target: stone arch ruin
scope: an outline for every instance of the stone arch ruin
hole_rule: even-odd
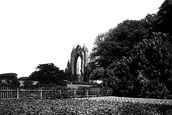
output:
[[[85,76],[86,78],[85,73],[85,68],[88,62],[88,50],[86,46],[84,44],[82,48],[80,45],[75,46],[77,47],[73,47],[73,49],[71,53],[71,57],[70,62],[72,77],[72,81],[85,81]],[[81,59],[80,67],[79,68],[77,64],[78,58],[82,58]],[[78,70],[76,69],[80,68],[79,73],[81,74],[78,74]]]

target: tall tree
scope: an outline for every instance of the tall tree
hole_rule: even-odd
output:
[[[147,25],[144,23],[147,23],[143,20],[135,21],[137,20],[125,20],[125,21],[119,24],[118,25],[118,26],[112,29],[111,29],[106,33],[98,35],[95,41],[93,49],[91,55],[91,57],[94,61],[98,67],[100,67],[107,68],[114,60],[119,59],[123,56],[127,56],[129,55],[128,52],[132,49],[133,45],[141,41],[143,40],[141,39],[148,38],[149,36],[149,29]]]
[[[158,20],[156,22],[156,30],[160,32],[169,33],[171,36],[172,34],[172,0],[165,0],[161,6],[160,7],[158,13],[157,11]]]
[[[94,62],[90,62],[86,65],[85,70],[85,78],[86,80],[85,81],[91,80],[92,78],[92,73],[95,68],[96,70],[96,66]],[[94,79],[94,78],[93,77],[93,79]]]
[[[172,82],[172,44],[168,41],[172,38],[169,35],[161,33],[153,33],[152,38],[148,40],[146,39],[134,46],[133,50],[130,51],[130,55],[128,58],[124,57],[123,58],[118,60],[113,63],[108,67],[112,72],[110,77],[111,81],[108,81],[111,86],[118,86],[118,91],[121,95],[134,96],[139,96],[137,95],[146,96],[151,96],[153,97],[164,96],[170,91],[172,92],[171,86]]]
[[[59,70],[58,66],[57,68],[53,63],[50,63],[46,64],[41,64],[36,67],[36,71],[33,72],[29,77],[30,80],[36,80],[40,82],[42,84],[48,84],[53,83],[57,85],[62,85],[62,86],[66,85],[64,81],[65,77],[65,74],[63,70]]]
[[[157,14],[149,14],[143,19],[138,21],[134,20],[126,20],[118,25],[118,26],[110,30],[106,33],[101,34],[97,36],[91,55],[93,62],[96,66],[96,69],[92,71],[92,78],[103,78],[106,83],[107,84],[112,87],[118,91],[117,93],[124,95],[129,94],[138,95],[138,93],[143,94],[148,92],[152,95],[156,96],[155,91],[156,93],[161,92],[160,96],[161,95],[165,95],[169,89],[172,93],[172,89],[170,89],[172,81],[171,74],[171,48],[172,40],[170,36],[172,35],[172,0],[165,0]]]

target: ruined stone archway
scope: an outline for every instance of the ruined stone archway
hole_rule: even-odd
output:
[[[76,48],[74,47],[71,53],[71,58],[70,63],[72,71],[72,81],[84,81],[85,77],[84,79],[85,75],[85,66],[87,65],[88,61],[88,50],[85,45],[82,47],[79,45],[78,44]],[[80,73],[82,74],[78,75],[77,72],[77,67],[78,69],[77,61],[79,57],[81,58],[81,62],[80,67],[81,65],[80,69],[81,67]]]

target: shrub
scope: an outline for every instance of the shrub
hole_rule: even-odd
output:
[[[43,88],[43,92],[45,90],[50,90],[47,92],[48,91],[44,92],[45,97],[44,98],[54,99],[59,98],[57,99],[62,98],[70,98],[70,94],[68,92],[69,88],[61,86],[58,86],[54,87],[47,87]]]
[[[172,99],[172,94],[170,95],[171,94],[168,95],[164,98],[171,99]]]
[[[73,81],[72,84],[76,84],[85,85],[98,85],[100,84],[87,82],[74,81]]]
[[[55,100],[45,99],[44,100],[38,99],[21,99],[17,100],[15,99],[13,100],[0,100],[0,114],[3,115],[7,115],[11,114],[16,115],[22,114],[22,115],[26,114],[27,115],[36,115],[41,114],[46,115],[50,115],[54,114],[59,115],[156,115],[160,115],[164,113],[167,115],[169,115],[165,113],[170,113],[170,110],[168,109],[164,111],[164,108],[167,108],[168,105],[162,104],[157,105],[153,104],[133,103],[131,102],[123,102],[120,100],[110,100],[112,101],[105,100],[101,100],[81,99],[59,99]],[[168,106],[168,107],[172,107],[170,106]]]

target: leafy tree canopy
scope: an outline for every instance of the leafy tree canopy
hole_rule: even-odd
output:
[[[137,21],[135,20],[127,20],[119,24],[118,25],[116,28],[111,29],[106,33],[98,35],[95,41],[93,49],[91,54],[91,58],[94,60],[97,65],[98,66],[106,68],[108,66],[114,61],[112,60],[120,59],[123,55],[127,56],[129,51],[132,49],[133,45],[145,38],[148,38],[149,34],[148,30],[149,30],[147,25],[146,25],[144,20]]]
[[[172,94],[171,83],[172,85],[172,80],[171,76],[172,72],[171,64],[172,58],[172,41],[171,37],[172,33],[172,0],[165,0],[159,9],[160,9],[157,14],[149,14],[141,20],[126,20],[119,24],[114,28],[105,33],[98,35],[95,42],[91,55],[92,62],[97,67],[92,70],[90,75],[92,79],[104,79],[105,83],[110,86],[117,91],[116,93],[123,95],[127,95],[131,94],[136,96],[137,95],[145,95],[149,96],[151,95],[155,97],[158,96],[162,96],[166,95],[170,91]]]
[[[8,79],[9,80],[17,80],[18,78],[17,79],[17,74],[15,73],[3,73],[5,74],[0,74],[0,80]]]
[[[17,76],[17,74],[15,73],[3,73],[5,74],[0,74],[0,82],[2,80],[6,80],[6,82],[2,83],[2,81],[0,85],[14,86],[19,86],[19,82]]]
[[[46,64],[41,64],[36,67],[36,71],[33,72],[29,77],[30,80],[34,80],[38,81],[42,84],[48,84],[53,83],[57,85],[65,85],[64,81],[65,75],[64,71],[63,70],[59,70],[58,66],[57,68],[53,63],[50,63]]]
[[[152,38],[148,40],[144,39],[143,41],[136,44],[130,52],[130,56],[128,58],[124,56],[120,59],[115,61],[109,66],[107,70],[110,71],[109,78],[112,80],[107,80],[107,84],[112,87],[118,87],[118,94],[123,95],[133,96],[144,95],[156,97],[157,96],[166,96],[164,95],[170,92],[168,91],[172,91],[171,87],[172,81],[172,44],[168,41],[172,38],[169,35],[161,33],[153,33]]]
[[[158,20],[156,22],[156,31],[160,32],[169,33],[171,36],[172,34],[172,0],[165,0],[162,5],[161,5],[157,14],[158,18]]]
[[[97,67],[101,67],[106,68],[115,60],[120,59],[124,56],[128,57],[129,56],[129,52],[132,50],[133,46],[144,39],[150,39],[152,35],[153,32],[165,32],[170,34],[171,36],[172,32],[172,21],[172,15],[170,15],[172,11],[171,2],[172,4],[171,0],[165,0],[163,4],[161,5],[160,9],[157,14],[149,14],[144,18],[141,20],[126,20],[121,23],[117,25],[117,27],[110,29],[108,32],[98,35],[95,41],[94,46],[91,53],[91,58]],[[172,43],[171,39],[169,42]]]

